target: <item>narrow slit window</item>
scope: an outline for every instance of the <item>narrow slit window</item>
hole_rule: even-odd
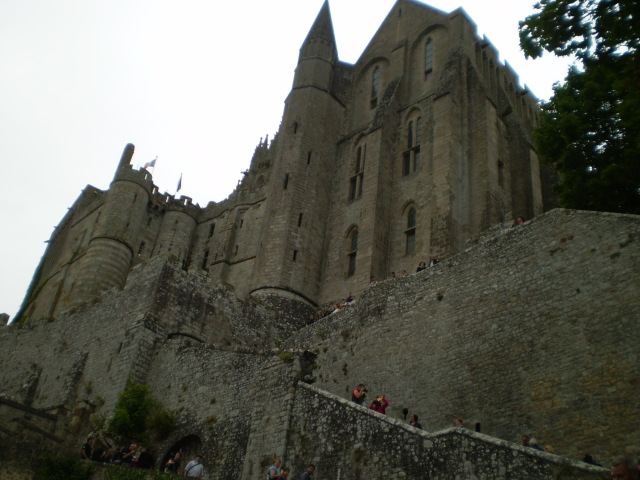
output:
[[[405,254],[409,255],[415,253],[416,227],[416,209],[412,206],[407,213],[405,236]]]
[[[370,106],[372,109],[377,107],[378,101],[379,90],[380,76],[380,68],[376,67],[373,72],[372,77],[371,91]]]
[[[424,65],[425,79],[428,79],[431,75],[433,71],[433,42],[431,38],[428,38],[425,44],[424,55]]]
[[[356,262],[358,243],[358,232],[356,228],[353,228],[348,238],[347,266],[347,276],[353,276],[356,271]]]
[[[402,176],[406,176],[418,170],[420,162],[420,153],[422,134],[422,117],[418,117],[408,121],[406,130],[407,134],[406,140],[407,150],[402,155],[402,163],[401,168]]]
[[[354,162],[354,166],[351,177],[349,179],[349,187],[348,200],[354,200],[358,198],[362,195],[363,189],[364,168],[366,152],[366,145],[357,147],[355,160]]]
[[[203,270],[207,270],[207,266],[209,254],[209,249],[205,250],[203,259],[202,264],[202,268]]]

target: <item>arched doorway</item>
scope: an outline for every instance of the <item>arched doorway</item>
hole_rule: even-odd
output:
[[[187,463],[193,459],[197,455],[202,455],[202,440],[196,435],[187,435],[172,445],[170,449],[165,454],[160,465],[160,471],[163,471],[169,459],[174,457],[176,453],[180,452],[181,456],[180,462],[178,468],[178,475],[181,475]]]

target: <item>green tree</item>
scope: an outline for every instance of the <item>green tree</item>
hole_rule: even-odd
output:
[[[553,97],[542,105],[541,125],[533,135],[541,162],[552,165],[561,177],[556,189],[561,205],[571,208],[612,211],[640,214],[640,53],[640,2],[608,0],[542,0],[534,6],[537,12],[520,23],[520,41],[526,57],[538,58],[546,51],[561,56],[574,55],[577,65],[570,68],[564,84],[555,84]]]

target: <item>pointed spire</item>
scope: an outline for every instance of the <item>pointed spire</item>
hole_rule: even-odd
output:
[[[309,32],[301,48],[300,59],[306,56],[318,55],[319,50],[324,50],[325,55],[327,49],[318,49],[317,43],[330,47],[330,52],[331,60],[337,59],[337,52],[334,32],[328,0],[325,0]]]

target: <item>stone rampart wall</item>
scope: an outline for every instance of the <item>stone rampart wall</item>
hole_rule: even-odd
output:
[[[79,418],[89,418],[77,408],[105,399],[102,411],[109,416],[128,376],[147,383],[166,407],[177,413],[178,426],[169,438],[154,447],[157,461],[183,439],[192,437],[216,466],[248,479],[257,477],[273,455],[283,455],[300,466],[320,450],[323,458],[337,458],[325,444],[309,447],[304,437],[329,434],[311,427],[325,407],[294,392],[296,379],[304,378],[330,394],[347,399],[356,383],[368,383],[370,397],[382,392],[392,401],[386,420],[402,418],[402,408],[417,413],[428,432],[446,429],[457,414],[463,416],[470,428],[514,443],[522,432],[538,437],[543,445],[551,444],[557,453],[579,460],[587,452],[604,463],[623,451],[636,454],[638,446],[628,432],[640,429],[636,402],[639,375],[637,322],[640,317],[640,221],[634,216],[556,210],[513,230],[495,230],[464,252],[420,273],[372,285],[353,306],[291,334],[297,320],[276,310],[289,308],[268,298],[240,302],[224,287],[211,287],[204,275],[187,273],[171,262],[153,261],[133,269],[124,290],[106,292],[98,303],[79,309],[52,322],[37,322],[0,329],[4,368],[0,373],[1,395],[46,411],[62,405]],[[269,351],[281,339],[283,348],[303,352],[298,361]],[[79,445],[88,425],[80,424],[66,436]],[[245,344],[241,347],[226,346],[228,334]],[[385,466],[384,474],[397,475]],[[354,460],[348,468],[361,468]]]
[[[524,433],[537,437],[542,445],[551,445],[557,452],[579,460],[587,452],[604,461],[624,452],[640,452],[640,444],[627,433],[640,429],[640,416],[635,408],[640,371],[638,358],[640,306],[640,222],[637,216],[556,210],[511,230],[497,229],[463,253],[441,261],[437,266],[399,280],[388,280],[371,286],[354,305],[312,325],[287,341],[286,347],[306,348],[317,353],[316,386],[346,398],[359,382],[369,386],[369,399],[382,392],[391,400],[390,415],[397,418],[404,407],[418,414],[427,430],[439,430],[451,425],[456,416],[464,417],[469,427],[514,442]]]
[[[414,428],[399,420],[384,416],[311,386],[300,383],[296,391],[290,430],[286,463],[291,465],[294,479],[301,474],[309,462],[317,465],[317,478],[354,479],[384,479],[403,480],[409,478],[449,479],[460,478],[504,479],[509,478],[538,480],[551,479],[608,479],[607,469],[589,466],[581,462],[573,462],[559,456],[517,445],[462,428],[450,428],[432,433]]]

